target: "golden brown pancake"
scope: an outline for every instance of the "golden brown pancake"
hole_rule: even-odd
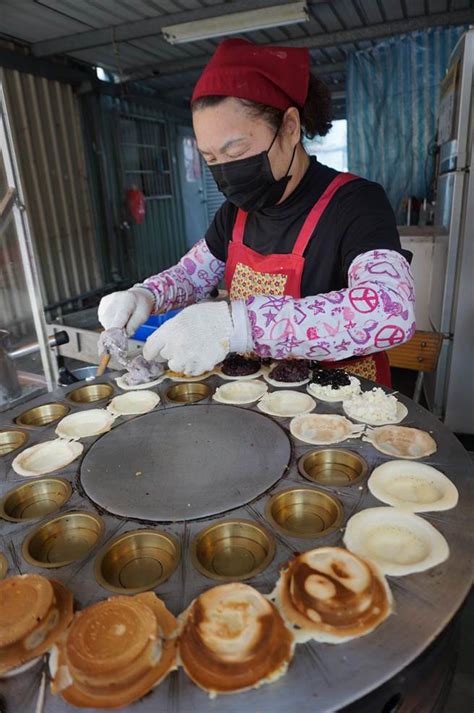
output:
[[[297,643],[302,643],[311,639],[322,642],[339,643],[364,635],[372,631],[389,616],[392,610],[392,600],[390,591],[384,577],[374,565],[341,548],[327,547],[312,550],[295,557],[281,573],[273,595],[277,606],[292,629]]]
[[[275,606],[256,590],[246,584],[232,583],[212,588],[198,597],[183,615],[183,627],[179,640],[179,650],[180,660],[186,672],[197,685],[211,694],[235,692],[257,687],[275,680],[285,673],[293,654],[294,641],[290,631],[286,627]]]
[[[32,632],[39,622],[43,621],[49,610],[53,601],[53,588],[49,580],[38,575],[25,575],[21,576],[15,576],[0,582],[0,649],[19,641]]]
[[[67,627],[72,619],[73,609],[73,596],[61,583],[36,575],[23,575],[8,579],[0,583],[0,639],[2,643],[0,647],[0,674],[6,673],[43,654],[50,649]]]
[[[65,701],[78,707],[119,708],[138,700],[163,679],[169,671],[176,668],[176,638],[177,624],[175,619],[160,600],[152,592],[132,597],[119,596],[97,603],[77,614],[67,634],[59,644],[52,660],[52,692],[61,694]]]

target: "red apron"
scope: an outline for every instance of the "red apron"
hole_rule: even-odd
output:
[[[296,298],[301,298],[301,283],[305,262],[304,253],[324,211],[339,188],[358,177],[349,173],[340,173],[332,181],[310,211],[297,237],[292,253],[284,254],[261,255],[244,244],[245,226],[248,214],[239,208],[233,230],[232,239],[229,244],[225,272],[225,281],[231,300],[245,299],[253,295],[286,295]],[[342,367],[353,373],[391,387],[390,369],[387,355],[384,351],[362,357],[354,357],[336,362],[321,362],[331,366]]]

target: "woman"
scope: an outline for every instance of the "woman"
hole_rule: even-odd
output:
[[[220,208],[206,234],[177,265],[126,291],[105,296],[99,307],[99,318],[105,329],[125,327],[129,335],[151,315],[204,300],[224,276],[231,301],[191,305],[159,329],[146,342],[143,353],[146,360],[167,360],[172,370],[195,375],[211,369],[230,351],[251,352],[278,359],[292,357],[337,362],[352,371],[389,386],[390,374],[385,349],[409,340],[414,334],[414,288],[409,266],[403,255],[393,213],[381,186],[349,174],[338,173],[307,156],[300,137],[324,136],[330,129],[330,95],[324,84],[310,75],[308,50],[258,45],[232,38],[221,43],[197,83],[192,96],[193,125],[199,149],[226,201]]]

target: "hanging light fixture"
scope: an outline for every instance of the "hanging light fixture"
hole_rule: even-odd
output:
[[[299,1],[287,4],[267,7],[255,10],[234,13],[198,21],[167,26],[162,28],[163,37],[171,44],[178,44],[237,34],[305,22],[310,19],[307,3]]]

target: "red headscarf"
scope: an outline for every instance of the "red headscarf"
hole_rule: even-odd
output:
[[[211,59],[208,63],[195,86],[192,97],[192,103],[203,96],[225,96],[245,99],[283,110],[287,109],[291,106],[303,107],[308,94],[309,72],[309,51],[305,48],[297,48],[257,45],[243,39],[228,39],[220,43]]]

